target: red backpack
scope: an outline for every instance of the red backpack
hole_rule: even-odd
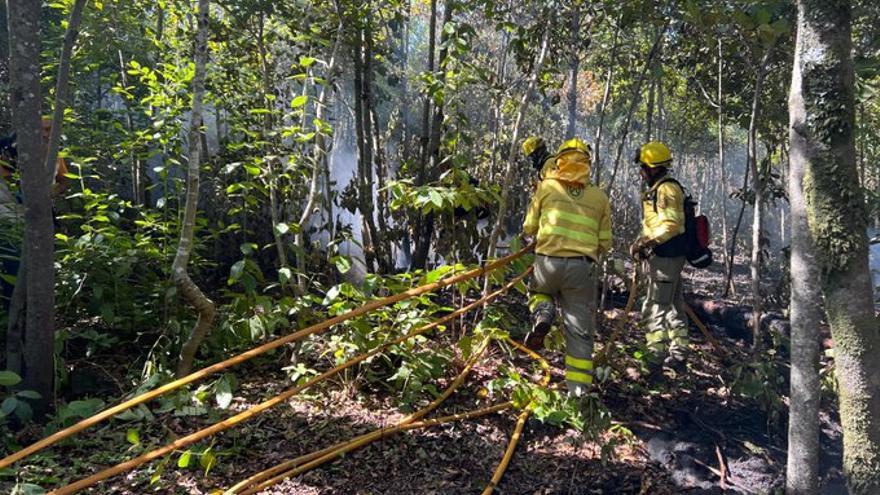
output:
[[[689,264],[696,268],[703,269],[711,265],[713,261],[713,253],[709,247],[711,238],[709,220],[705,215],[696,215],[697,202],[689,195],[684,187],[676,180],[672,178],[664,178],[661,183],[674,182],[684,193],[685,232],[679,236],[681,240],[681,250]],[[655,195],[654,200],[655,211],[657,199]]]

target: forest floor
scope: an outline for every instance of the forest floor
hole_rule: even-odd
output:
[[[634,354],[645,336],[634,324],[626,324],[614,354],[612,375],[596,387],[615,424],[596,440],[586,440],[577,431],[529,420],[511,463],[495,492],[501,494],[580,494],[775,493],[784,485],[787,399],[761,390],[787,390],[787,371],[776,375],[772,366],[760,377],[775,384],[748,394],[734,392],[747,369],[738,363],[746,361],[750,348],[741,331],[717,322],[707,322],[728,355],[722,358],[694,327],[690,328],[693,352],[687,371],[679,376],[667,373],[661,382],[648,380]],[[406,414],[386,391],[355,389],[350,377],[331,382],[215,438],[213,448],[220,459],[207,475],[197,462],[187,469],[177,468],[175,455],[158,481],[150,484],[157,462],[105,482],[88,493],[115,494],[167,493],[209,494],[280,462],[317,450],[379,427],[392,425]],[[477,494],[485,487],[504,452],[514,427],[516,413],[508,411],[476,419],[402,433],[381,440],[263,492],[267,494]],[[125,427],[116,423],[87,433],[21,465],[17,478],[46,487],[78,479],[142,451],[126,442]],[[527,374],[532,362],[493,346],[464,384],[431,418],[491,405],[501,399],[480,392],[498,373],[499,366],[512,364]],[[267,360],[244,365],[236,371],[240,384],[230,409],[240,411],[289,387],[289,379],[277,363]],[[835,410],[826,396],[822,407],[821,472],[824,494],[844,493],[841,468],[841,431]],[[221,411],[217,415],[177,417],[170,412],[139,428],[141,441],[156,445],[192,431],[230,413]],[[689,272],[689,298],[714,295],[721,281],[719,272]],[[621,309],[606,311],[596,342],[601,347]],[[553,366],[553,382],[562,381],[562,353],[545,351]],[[511,295],[503,302],[528,319],[521,295]],[[38,433],[24,431],[18,441],[36,440]],[[744,294],[747,273],[736,275]],[[0,491],[11,481],[0,477]]]

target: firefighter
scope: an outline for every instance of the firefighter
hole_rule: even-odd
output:
[[[643,214],[641,235],[631,246],[630,253],[635,259],[646,263],[649,280],[648,292],[642,308],[642,326],[646,332],[647,347],[650,352],[649,364],[654,372],[662,365],[676,369],[684,368],[688,352],[688,327],[685,318],[681,273],[685,263],[686,242],[685,233],[684,189],[670,174],[672,166],[672,156],[668,147],[661,142],[653,141],[642,146],[636,158],[640,168],[640,174],[647,189],[641,196]]]
[[[609,200],[603,191],[589,182],[590,166],[589,146],[576,137],[563,143],[557,154],[552,168],[539,184],[530,203],[523,228],[525,236],[535,236],[537,241],[533,276],[530,282],[529,304],[533,319],[533,327],[526,339],[526,345],[535,350],[541,346],[555,319],[557,301],[561,307],[564,322],[566,381],[570,394],[581,397],[588,391],[593,380],[593,336],[595,331],[596,285],[598,262],[602,254],[611,249],[611,220]]]

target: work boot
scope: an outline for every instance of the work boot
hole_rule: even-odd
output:
[[[553,318],[549,312],[545,311],[537,311],[534,315],[534,323],[532,329],[527,335],[525,341],[525,345],[532,350],[539,350],[543,345],[544,339],[549,332],[552,324]]]

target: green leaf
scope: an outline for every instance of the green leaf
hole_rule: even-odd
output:
[[[18,392],[15,394],[17,397],[34,400],[38,400],[42,397],[38,392],[30,390],[24,390]]]
[[[200,459],[200,463],[201,467],[205,469],[205,476],[217,463],[217,456],[208,450],[201,455]]]
[[[190,450],[186,450],[188,451],[183,452],[179,458],[176,465],[180,468],[187,468],[190,463],[192,454]]]
[[[443,203],[443,199],[441,195],[435,190],[431,189],[429,192],[430,201],[438,208],[442,208]]]
[[[290,231],[290,228],[288,224],[284,223],[279,223],[274,226],[275,230],[275,231],[279,236],[285,234]]]
[[[222,409],[228,408],[231,403],[233,398],[232,389],[232,385],[228,377],[224,376],[219,381],[216,386],[215,397],[218,407]]]
[[[17,374],[11,371],[0,371],[0,386],[12,386],[16,385],[22,381],[21,377]]]
[[[13,413],[18,406],[19,402],[15,397],[10,396],[5,399],[0,407],[0,418],[7,416]]]
[[[351,262],[349,258],[345,256],[334,256],[331,261],[334,263],[338,271],[342,274],[347,273],[351,268]]]
[[[128,429],[126,433],[126,439],[130,444],[135,445],[140,445],[141,442],[139,437],[139,433],[134,429]]]
[[[317,59],[313,57],[303,56],[304,57],[300,57],[299,62],[300,66],[307,68],[314,64],[317,60]]]
[[[287,267],[283,267],[278,270],[279,281],[282,283],[285,283],[291,280],[293,276],[291,269]]]
[[[338,298],[341,291],[341,286],[337,285],[331,288],[326,294],[321,305],[328,306],[334,302]]]
[[[23,483],[16,486],[16,490],[13,492],[17,495],[42,495],[48,492],[44,489],[37,485],[29,483]]]
[[[244,271],[246,264],[245,260],[240,260],[233,265],[230,270],[229,285],[231,285],[236,281],[240,279]]]
[[[306,95],[300,95],[296,97],[291,101],[291,107],[294,108],[299,108],[305,105],[308,101],[309,97]]]

